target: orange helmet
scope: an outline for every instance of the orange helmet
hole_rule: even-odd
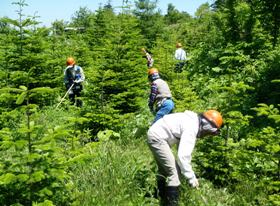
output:
[[[71,66],[75,64],[75,62],[74,58],[70,57],[68,57],[66,63],[68,66]]]
[[[154,68],[150,68],[148,71],[148,76],[152,75],[156,73],[159,73],[158,69]]]
[[[209,110],[205,112],[204,111],[203,115],[206,119],[213,123],[218,129],[221,128],[222,124],[223,124],[223,120],[221,115],[218,111],[214,110]]]

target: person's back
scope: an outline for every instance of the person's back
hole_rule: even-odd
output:
[[[178,61],[175,66],[175,72],[179,73],[183,71],[183,66],[184,68],[187,59],[187,55],[184,49],[182,49],[182,45],[181,43],[177,43],[176,46],[177,50],[176,48],[175,54],[174,56],[177,61]]]
[[[154,68],[148,70],[148,75],[149,79],[151,82],[151,91],[150,93],[148,105],[152,113],[156,112],[155,118],[153,122],[153,123],[157,121],[159,119],[163,117],[163,116],[172,112],[174,108],[174,101],[173,103],[171,92],[168,85],[165,81],[160,78],[158,70]],[[154,106],[156,107],[154,111]]]
[[[175,59],[181,61],[186,61],[187,57],[186,59],[186,52],[183,50],[185,49],[179,48],[177,50],[176,48],[175,55]]]
[[[156,84],[158,89],[158,93],[156,99],[159,100],[163,98],[171,98],[172,96],[170,89],[166,81],[163,80],[159,78],[159,79],[154,80],[153,83],[154,84]]]
[[[85,78],[81,67],[77,65],[70,65],[72,66],[67,66],[64,72],[64,83],[67,84],[73,84],[75,80],[78,81],[79,81],[79,83],[83,82]]]
[[[69,99],[73,105],[75,103],[76,99],[75,97],[80,97],[81,95],[81,91],[83,90],[83,86],[82,83],[84,82],[85,78],[85,76],[83,70],[80,66],[76,65],[74,58],[70,57],[68,57],[66,62],[67,66],[65,70],[64,71],[64,83],[68,92],[69,92]],[[82,106],[82,101],[79,99],[77,99],[77,101],[76,105],[80,107]]]
[[[159,120],[164,122],[164,123],[169,129],[171,133],[170,135],[171,135],[177,138],[180,138],[181,134],[187,130],[188,133],[192,133],[193,135],[190,137],[194,137],[197,135],[198,129],[198,114],[192,111],[186,110],[185,112],[175,113],[170,114],[163,116],[161,120]]]

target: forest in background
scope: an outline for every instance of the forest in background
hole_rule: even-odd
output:
[[[201,185],[199,190],[190,189],[186,182],[182,182],[180,201],[180,205],[247,206],[280,206],[280,140],[279,129],[280,115],[279,111],[280,55],[279,33],[280,29],[280,2],[276,0],[217,0],[211,5],[202,3],[193,17],[185,12],[179,12],[172,4],[168,5],[167,14],[162,14],[158,9],[156,0],[135,0],[135,8],[130,8],[127,1],[123,1],[123,7],[119,13],[114,12],[114,8],[108,3],[94,12],[85,7],[81,7],[74,13],[70,22],[55,21],[50,28],[40,26],[38,17],[25,15],[24,10],[29,1],[20,0],[14,3],[19,18],[13,19],[4,16],[0,20],[0,205],[26,206],[81,205],[85,206],[102,205],[159,205],[158,200],[152,197],[154,191],[156,170],[154,161],[146,143],[146,132],[153,118],[147,105],[149,90],[146,61],[141,52],[143,47],[151,51],[155,60],[154,67],[158,68],[162,78],[167,81],[171,89],[176,106],[175,113],[187,110],[202,112],[208,109],[218,109],[222,114],[226,123],[219,137],[199,140],[193,155],[192,163]],[[68,56],[73,56],[79,66],[84,69],[86,80],[82,96],[84,106],[80,108],[71,105],[67,99],[57,108],[65,93],[63,81],[63,70]],[[187,65],[182,73],[174,73],[175,62],[173,58],[176,42],[181,42],[188,55]]]

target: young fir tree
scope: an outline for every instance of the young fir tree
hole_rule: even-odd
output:
[[[23,9],[26,6],[25,1],[20,1],[15,4],[19,6],[18,14],[20,19],[16,20],[6,18],[4,21],[13,27],[11,35],[7,35],[9,41],[5,43],[10,46],[9,47],[3,61],[3,65],[7,65],[5,69],[8,73],[5,81],[7,86],[6,91],[10,90],[13,88],[17,88],[22,85],[26,86],[29,90],[40,86],[41,88],[37,93],[33,93],[30,97],[30,101],[42,105],[53,103],[55,92],[47,88],[43,91],[41,87],[51,86],[50,80],[53,80],[53,73],[49,69],[45,59],[49,59],[44,52],[47,48],[45,38],[48,34],[48,30],[44,28],[37,28],[38,22],[31,18],[30,17],[24,18]]]
[[[92,116],[93,126],[95,131],[101,130],[107,128],[118,128],[121,124],[119,118],[123,115],[130,113],[134,113],[138,111],[140,107],[140,103],[143,99],[143,92],[145,87],[146,77],[146,68],[141,57],[141,52],[140,51],[142,38],[140,32],[137,28],[137,21],[135,17],[129,13],[114,14],[112,8],[100,8],[95,16],[96,17],[94,25],[95,31],[93,40],[95,44],[93,48],[94,68],[88,72],[88,107],[91,108],[87,115]],[[93,112],[96,114],[89,114]]]
[[[160,11],[156,11],[157,5],[157,0],[154,1],[150,0],[138,0],[140,1],[135,1],[135,7],[136,7],[133,13],[138,18],[139,22],[139,27],[141,31],[141,34],[145,37],[146,43],[145,41],[145,45],[149,48],[153,47],[156,41],[158,34],[164,33],[163,32],[164,22],[163,17],[160,13]]]
[[[38,23],[29,18],[23,19],[23,7],[27,5],[23,0],[16,3],[19,7],[19,20],[6,19],[6,22],[15,27],[7,40],[12,39],[7,44],[12,46],[6,48],[10,49],[2,62],[7,65],[7,71],[9,76],[6,79],[6,87],[1,89],[1,101],[2,105],[11,100],[3,98],[8,96],[13,99],[14,105],[1,114],[1,120],[0,136],[1,142],[0,151],[1,155],[0,180],[1,193],[0,198],[1,205],[34,205],[32,204],[48,201],[48,204],[54,203],[60,205],[67,203],[69,198],[65,183],[67,177],[65,170],[67,169],[66,160],[63,156],[57,140],[53,132],[47,128],[44,116],[42,116],[38,110],[38,105],[45,105],[47,100],[53,99],[50,94],[54,94],[51,89],[43,87],[46,83],[42,77],[46,71],[47,66],[44,61],[45,57],[43,52],[45,48],[43,37],[47,37],[47,30],[35,28]]]

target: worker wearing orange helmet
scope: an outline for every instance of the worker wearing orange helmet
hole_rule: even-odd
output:
[[[147,142],[152,152],[157,164],[159,173],[157,178],[158,192],[162,206],[177,206],[179,198],[180,174],[182,174],[188,181],[191,187],[197,188],[200,185],[191,165],[192,154],[197,138],[201,138],[207,136],[211,136],[219,134],[219,131],[223,123],[222,115],[217,110],[209,110],[203,113],[194,113],[196,112],[186,110],[185,112],[179,113],[174,113],[166,115],[152,125],[149,129],[147,135],[148,135]],[[176,144],[178,147],[177,158],[174,157],[171,147]]]
[[[66,61],[67,66],[65,70],[64,71],[64,83],[68,92],[69,92],[69,99],[73,105],[74,103],[75,105],[80,107],[82,106],[82,102],[80,99],[76,99],[76,97],[80,97],[81,96],[81,92],[83,89],[83,87],[82,83],[84,82],[85,78],[85,76],[82,67],[76,65],[75,59],[72,57],[68,57]]]
[[[156,68],[152,68],[148,70],[148,77],[151,83],[151,91],[149,97],[148,105],[152,113],[156,113],[155,116],[155,120],[154,118],[153,123],[163,117],[163,116],[172,112],[174,108],[174,103],[172,99],[172,95],[168,85],[167,82],[160,78],[159,72]]]

